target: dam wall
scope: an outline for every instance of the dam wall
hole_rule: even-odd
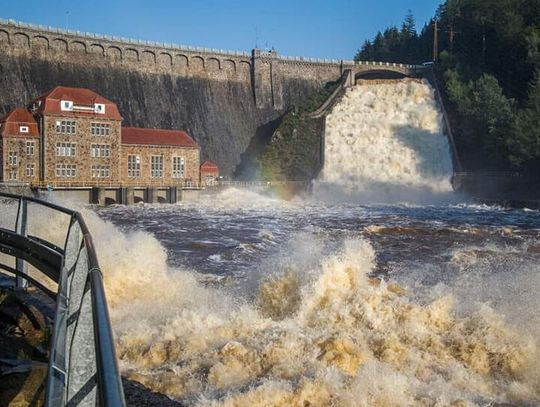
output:
[[[268,124],[276,121],[286,110],[320,89],[325,83],[338,79],[346,66],[354,65],[353,61],[342,61],[280,56],[274,51],[266,52],[256,49],[251,52],[228,51],[128,39],[0,20],[0,114],[4,114],[14,107],[26,105],[37,96],[59,85],[89,88],[117,103],[124,118],[124,125],[182,129],[187,131],[201,145],[202,159],[209,159],[217,163],[225,175],[231,175],[240,161],[240,156],[247,148],[252,138],[274,130]]]

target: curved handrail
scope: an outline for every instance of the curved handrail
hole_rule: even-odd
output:
[[[18,201],[19,205],[15,231],[0,228],[0,251],[16,258],[17,270],[0,263],[0,268],[27,280],[46,293],[56,298],[56,307],[53,336],[51,342],[49,366],[46,387],[45,406],[96,404],[102,406],[125,406],[125,400],[115,352],[113,336],[102,277],[92,239],[84,219],[80,213],[40,199],[0,192],[0,198]],[[43,239],[26,236],[27,206],[28,201],[70,216],[64,250]],[[27,261],[58,284],[58,289],[55,295],[40,283],[30,277],[18,266]],[[56,267],[55,273],[50,271]]]

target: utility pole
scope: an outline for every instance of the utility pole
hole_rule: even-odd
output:
[[[434,20],[434,33],[433,40],[434,38],[433,49],[433,62],[435,62],[438,58],[438,21],[436,20]]]
[[[455,33],[453,25],[450,25],[449,40],[449,48],[451,53],[453,53],[453,49],[454,39]]]
[[[484,32],[482,39],[482,48],[483,62],[485,66],[486,60],[486,49],[487,51],[486,42],[486,36]]]

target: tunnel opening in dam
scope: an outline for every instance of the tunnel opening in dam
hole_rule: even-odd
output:
[[[403,73],[390,70],[386,70],[380,69],[382,70],[375,70],[365,71],[359,72],[355,74],[355,81],[360,80],[398,80],[407,78],[408,76]]]

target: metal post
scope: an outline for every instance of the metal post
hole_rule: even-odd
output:
[[[16,228],[16,232],[20,235],[26,237],[27,235],[27,202],[22,196],[19,202],[19,208],[18,212]],[[20,258],[16,258],[16,270],[20,273],[27,274],[27,265],[25,261]],[[16,288],[27,288],[28,284],[27,280],[23,278],[19,275],[16,276]]]

